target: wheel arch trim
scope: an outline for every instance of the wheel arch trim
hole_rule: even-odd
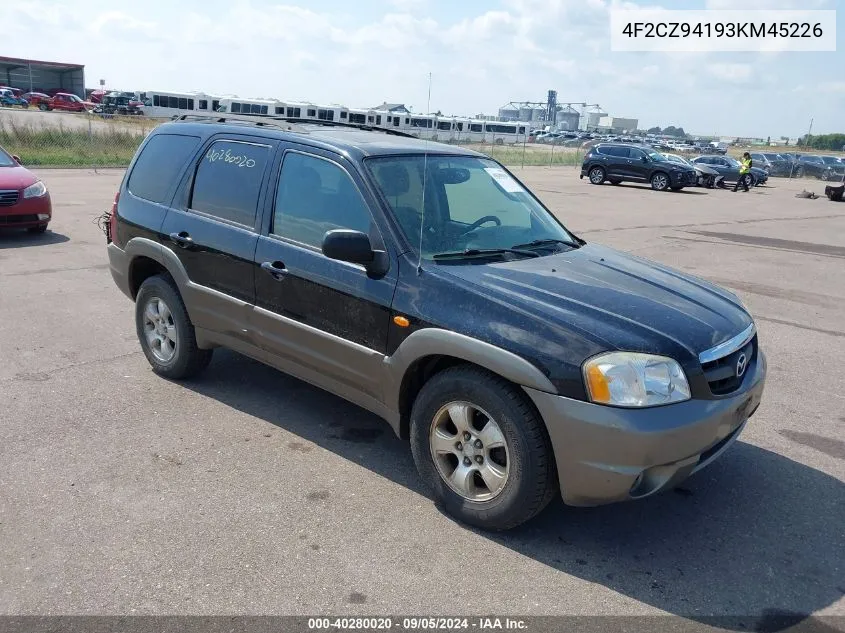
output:
[[[438,328],[425,328],[414,332],[405,339],[391,356],[385,358],[386,377],[385,386],[385,403],[391,409],[398,412],[400,408],[400,399],[403,382],[409,369],[416,361],[429,356],[446,356],[460,359],[486,369],[518,385],[553,394],[559,393],[547,376],[538,368],[527,360],[509,351],[497,346],[463,334]]]

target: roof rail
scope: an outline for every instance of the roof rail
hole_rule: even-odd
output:
[[[174,115],[170,118],[175,121],[188,121],[193,120],[220,123],[242,123],[279,128],[294,131],[290,126],[284,127],[284,123],[299,125],[305,124],[332,127],[340,127],[371,131],[382,132],[386,134],[408,138],[419,138],[412,134],[388,128],[375,127],[370,125],[321,120],[316,120],[303,118],[256,114],[234,115],[221,113],[220,115],[186,114]],[[301,128],[295,131],[306,131]]]

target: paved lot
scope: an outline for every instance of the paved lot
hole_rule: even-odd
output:
[[[121,172],[42,171],[56,204],[53,231],[43,236],[0,233],[0,613],[77,614],[123,613],[432,614],[626,614],[671,613],[693,618],[721,614],[765,617],[782,612],[845,614],[845,303],[845,204],[793,198],[806,183],[776,182],[747,194],[724,191],[657,194],[639,186],[595,187],[578,180],[575,169],[526,169],[521,176],[580,236],[655,259],[738,290],[756,317],[769,358],[770,376],[763,404],[732,451],[676,491],[644,502],[593,509],[566,509],[558,502],[521,530],[503,536],[483,534],[458,525],[440,513],[420,487],[407,446],[391,434],[387,424],[341,400],[233,353],[219,353],[202,379],[186,384],[171,383],[152,375],[135,339],[131,304],[115,288],[108,273],[103,239],[92,219],[111,204]]]

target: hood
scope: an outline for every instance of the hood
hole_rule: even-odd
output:
[[[707,175],[719,175],[719,172],[711,167],[705,164],[695,164],[694,167],[697,171]]]
[[[38,180],[35,175],[25,168],[19,165],[12,167],[0,167],[0,190],[11,189],[21,190],[33,184]]]
[[[731,293],[705,281],[648,261],[598,245],[588,244],[578,249],[554,255],[508,262],[479,264],[465,263],[437,264],[438,271],[463,281],[466,289],[518,307],[546,321],[554,322],[610,348],[665,354],[681,360],[684,349],[695,360],[699,353],[736,335],[751,323],[751,318]]]

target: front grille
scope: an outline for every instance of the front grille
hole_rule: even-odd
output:
[[[37,215],[33,214],[27,214],[25,215],[0,215],[0,225],[6,225],[22,223],[33,223],[38,221]]]
[[[701,365],[712,394],[717,395],[726,395],[738,389],[756,357],[757,339],[756,335],[745,346],[726,356]],[[741,376],[737,376],[737,367],[740,357],[745,354],[745,370]]]
[[[0,206],[13,206],[18,202],[19,198],[19,191],[15,190],[0,190]]]

